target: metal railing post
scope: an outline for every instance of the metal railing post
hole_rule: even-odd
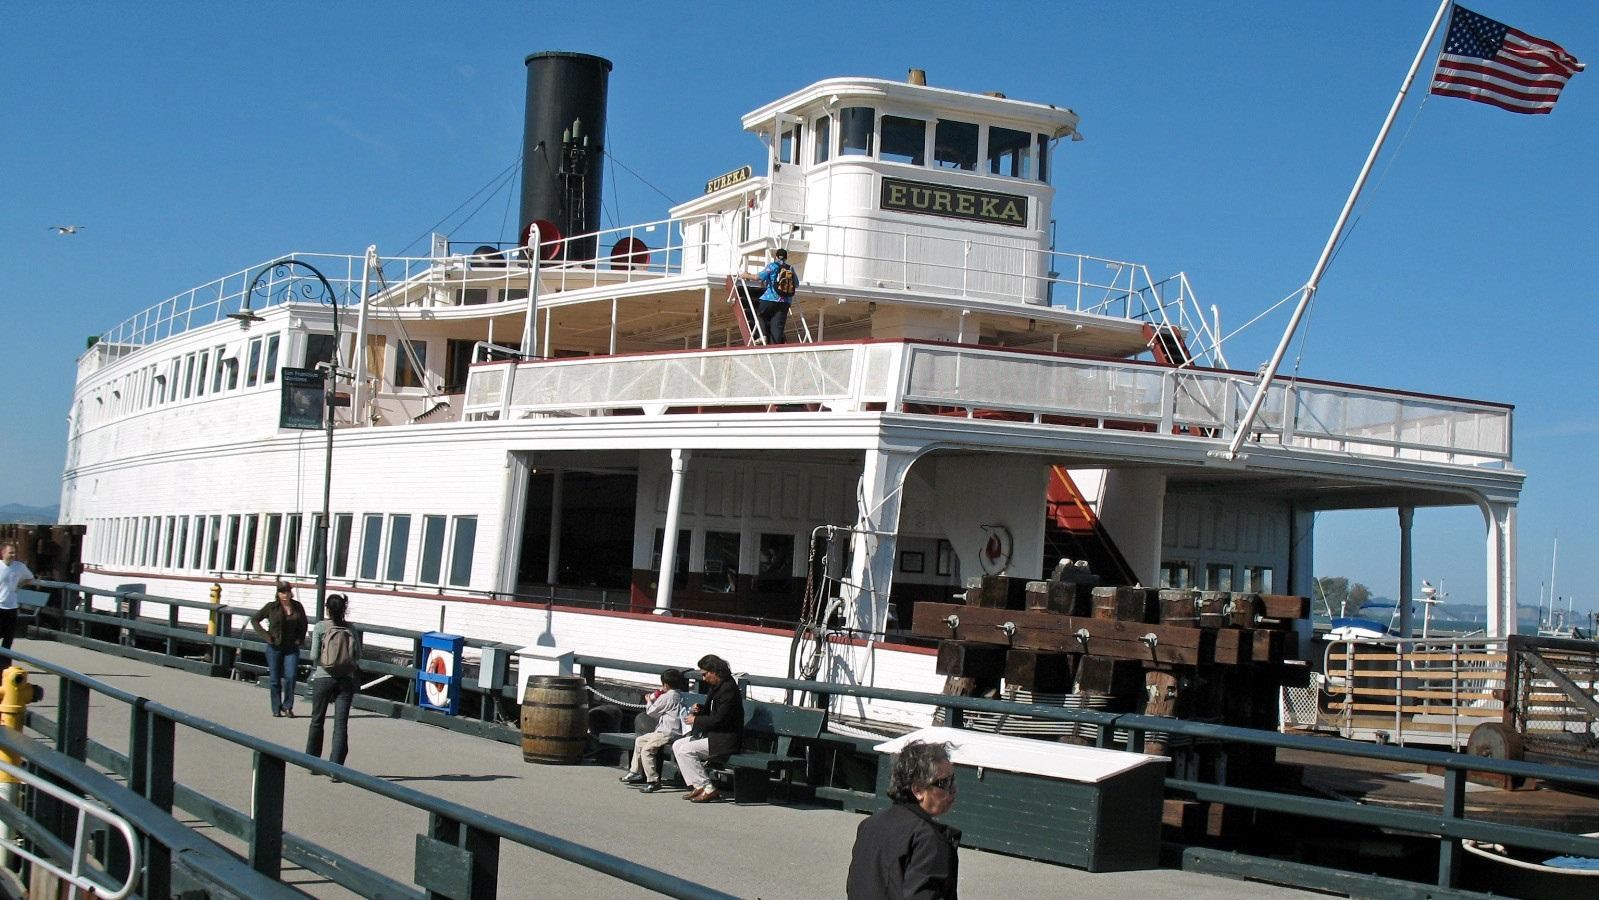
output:
[[[249,863],[252,869],[273,878],[280,877],[282,869],[285,762],[279,758],[257,750],[254,754],[254,773],[251,809],[253,828],[249,843]]]
[[[1445,774],[1441,814],[1452,822],[1459,821],[1463,816],[1465,804],[1466,770],[1450,765]],[[1438,886],[1445,888],[1453,888],[1459,879],[1463,861],[1463,854],[1459,839],[1444,835],[1440,837],[1439,854]]]

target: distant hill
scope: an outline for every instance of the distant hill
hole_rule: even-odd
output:
[[[32,506],[12,503],[0,505],[0,523],[23,524],[53,524],[57,522],[60,507],[54,505],[46,507]]]

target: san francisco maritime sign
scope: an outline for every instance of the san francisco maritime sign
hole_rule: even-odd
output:
[[[882,179],[881,209],[948,217],[1020,227],[1027,226],[1027,196],[968,189],[886,177]]]

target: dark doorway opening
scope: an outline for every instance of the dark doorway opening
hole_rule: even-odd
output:
[[[565,586],[628,590],[631,584],[637,475],[564,471],[563,476],[557,584]],[[522,585],[548,584],[552,502],[554,494],[555,471],[543,470],[530,474],[517,582]]]

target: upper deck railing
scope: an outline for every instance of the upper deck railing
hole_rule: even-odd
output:
[[[898,413],[997,419],[1054,427],[1114,428],[1193,439],[1231,439],[1258,381],[1245,372],[1181,369],[1132,361],[922,342],[843,342],[552,360],[490,362],[472,367],[463,408],[467,420],[603,416],[621,411],[660,415],[675,411],[735,410],[755,405],[843,412],[881,410]],[[1352,386],[1278,378],[1250,432],[1258,442],[1382,458],[1402,458],[1465,465],[1502,464],[1511,458],[1511,408],[1501,405]]]
[[[1030,249],[973,239],[957,239],[848,224],[817,223],[805,226],[812,247],[802,270],[802,291],[835,287],[893,291],[948,300],[986,300],[1066,309],[1118,319],[1177,325],[1193,336],[1188,342],[1202,362],[1217,345],[1185,275],[1157,279],[1141,264],[1079,254]],[[539,281],[541,291],[563,292],[617,287],[685,275],[716,277],[746,270],[728,215],[716,214],[617,227],[572,239],[542,242]],[[296,252],[286,257],[314,264],[327,278],[343,306],[358,303],[364,283],[373,302],[402,307],[461,306],[465,289],[498,287],[500,299],[525,297],[532,273],[528,248],[495,248],[491,253],[382,258],[378,267],[368,270],[363,256]],[[262,266],[242,269],[160,301],[99,335],[100,352],[118,356],[218,321],[247,307],[246,288]],[[248,300],[271,306],[290,296],[269,284]],[[593,260],[569,258],[578,243],[594,244],[600,255]]]

